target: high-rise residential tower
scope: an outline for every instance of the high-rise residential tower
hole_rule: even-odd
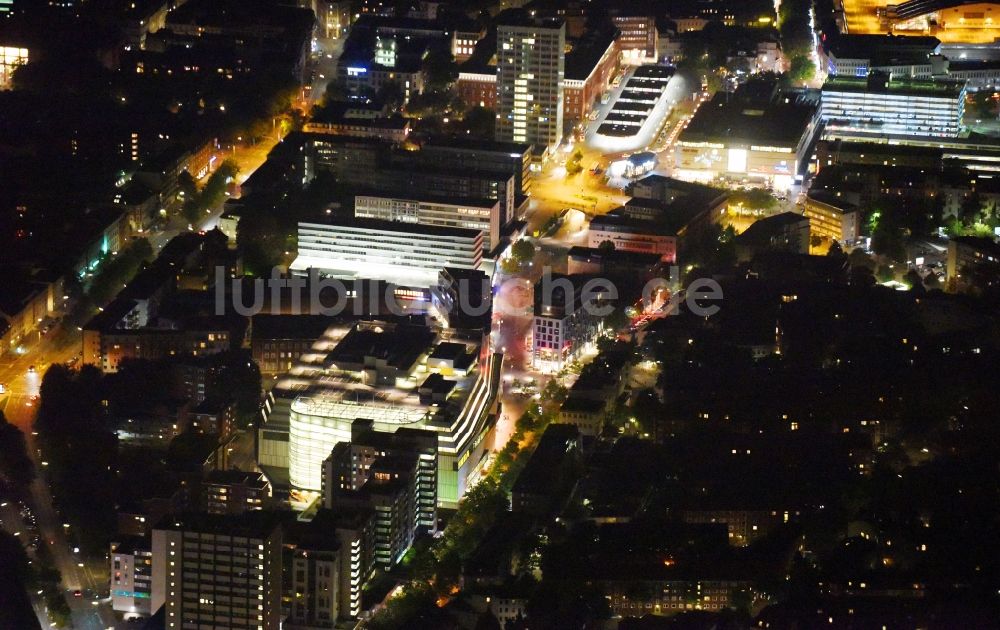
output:
[[[497,48],[497,98],[498,116],[496,124],[496,140],[534,144],[536,154],[549,154],[557,147],[562,137],[563,119],[563,88],[566,35],[564,21],[556,19],[539,20],[520,18],[502,20],[498,27]]]

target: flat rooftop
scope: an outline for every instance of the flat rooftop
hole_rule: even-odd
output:
[[[913,96],[957,98],[961,95],[964,87],[964,81],[954,81],[902,78],[893,78],[875,73],[865,78],[838,76],[827,79],[822,88],[823,92],[839,92],[885,94]]]
[[[433,346],[435,335],[428,327],[412,325],[399,325],[387,329],[379,327],[354,327],[327,356],[328,364],[365,364],[371,359],[399,369],[409,369],[424,351]]]
[[[719,92],[707,103],[700,107],[688,126],[679,136],[679,142],[713,142],[723,144],[746,144],[795,147],[804,134],[816,111],[816,106],[799,100],[796,95],[781,95],[767,103],[742,99],[739,94],[733,95]]]

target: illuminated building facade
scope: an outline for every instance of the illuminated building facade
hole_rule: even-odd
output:
[[[627,64],[639,65],[647,63],[656,63],[658,34],[655,22],[655,17],[651,15],[634,15],[621,14],[613,16],[613,20],[620,32],[618,43],[622,61]]]
[[[333,219],[323,222],[300,222],[298,232],[298,256],[290,268],[292,273],[306,275],[312,267],[326,276],[345,280],[364,279],[385,280],[403,286],[426,288],[436,284],[438,271],[445,267],[478,268],[482,260],[483,244],[483,233],[479,230],[420,225],[384,220],[355,218],[348,220]]]
[[[827,80],[822,89],[822,119],[828,134],[847,133],[856,134],[955,137],[964,129],[962,121],[965,106],[966,90],[964,82],[913,79],[897,80],[890,74],[875,72],[864,78],[837,77]]]
[[[399,198],[387,196],[359,195],[355,197],[355,216],[359,218],[368,218],[424,225],[459,228],[481,231],[484,235],[483,249],[489,251],[499,242],[501,229],[504,222],[501,212],[501,205],[498,200],[484,199],[465,199],[424,196],[417,198]]]
[[[291,487],[297,492],[319,492],[323,485],[323,463],[338,443],[352,441],[352,424],[359,419],[370,420],[373,431],[391,433],[403,428],[428,430],[437,435],[437,500],[440,507],[454,507],[466,490],[485,453],[484,440],[495,422],[501,357],[486,353],[479,337],[473,340],[453,336],[444,341],[431,329],[421,326],[370,321],[358,323],[335,338],[328,337],[275,385],[275,400],[290,400],[286,407],[275,402],[262,429],[263,433],[287,431],[287,463]],[[278,440],[272,440],[269,447],[281,446]],[[429,398],[424,390],[433,390]]]
[[[676,263],[677,237],[652,221],[635,220],[618,211],[594,217],[589,227],[587,247],[598,248],[605,242],[613,243],[615,251],[658,254],[663,262]]]
[[[854,243],[860,236],[860,215],[858,207],[847,200],[827,191],[815,190],[809,193],[806,199],[804,210],[805,216],[809,218],[811,234],[832,239],[841,243]]]
[[[570,53],[566,55],[564,86],[564,117],[568,125],[587,119],[601,95],[606,91],[613,76],[619,70],[618,42],[615,31],[611,29],[594,30],[587,34],[576,43]]]
[[[720,93],[700,107],[675,144],[675,177],[686,180],[707,182],[719,177],[737,181],[749,180],[767,183],[780,190],[786,190],[801,177],[807,165],[809,147],[819,124],[818,105],[809,93],[778,91],[777,84],[761,82],[742,86],[734,94]]]
[[[497,96],[498,116],[495,135],[498,140],[533,144],[537,154],[549,154],[561,142],[563,126],[563,84],[565,68],[565,24],[560,20],[526,20],[503,23],[498,26],[497,49]]]
[[[111,585],[110,589],[112,609],[117,612],[134,615],[146,616],[150,614],[152,565],[152,554],[148,540],[138,537],[130,538],[121,542],[112,542],[110,548],[111,574]]]
[[[599,305],[601,285],[588,285],[589,278],[585,276],[572,276],[552,275],[544,278],[535,285],[534,312],[532,335],[532,358],[536,369],[559,370],[567,363],[580,356],[586,346],[592,342],[601,329],[601,317],[594,307]]]
[[[226,627],[265,630],[278,630],[281,626],[282,531],[269,515],[261,512],[251,512],[237,517],[194,514],[168,518],[152,531],[153,570],[151,611],[165,606],[164,626],[167,630],[216,625],[224,618]]]

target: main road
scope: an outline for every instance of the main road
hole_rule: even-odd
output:
[[[60,572],[65,595],[72,611],[73,627],[80,630],[103,630],[114,625],[115,618],[107,596],[109,586],[101,558],[86,560],[71,548],[66,528],[56,514],[45,475],[46,463],[40,459],[33,428],[37,407],[36,399],[41,376],[39,370],[13,379],[2,402],[3,411],[8,421],[16,426],[24,433],[28,450],[39,473],[30,488],[30,505],[36,517],[41,544],[47,546],[56,569]],[[74,597],[75,591],[81,591],[81,597]],[[57,351],[52,357],[59,356]],[[95,568],[100,572],[95,575]]]

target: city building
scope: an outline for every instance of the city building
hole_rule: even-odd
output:
[[[497,44],[497,112],[496,139],[531,144],[537,156],[547,156],[561,143],[564,113],[563,90],[566,36],[565,25],[561,20],[536,20],[525,18],[508,20],[498,25]]]
[[[452,169],[473,166],[482,172],[495,172],[504,176],[514,176],[514,198],[525,196],[530,192],[532,180],[530,173],[532,154],[531,144],[516,142],[491,141],[480,139],[473,140],[461,137],[434,137],[423,143],[420,151],[417,155],[422,162],[445,169]],[[506,198],[506,191],[498,191],[497,198],[502,199]]]
[[[140,536],[130,536],[119,541],[111,543],[109,553],[111,577],[110,593],[112,609],[128,616],[148,616],[152,613],[151,606],[151,587],[153,556],[148,538]]]
[[[218,317],[196,316],[160,327],[127,328],[122,325],[124,317],[135,308],[132,300],[116,300],[84,326],[82,364],[95,366],[107,373],[116,372],[122,361],[133,359],[155,360],[171,356],[204,356],[224,352],[241,346],[247,323],[243,318],[223,316]]]
[[[202,489],[205,511],[210,514],[228,515],[238,515],[250,511],[264,509],[271,495],[271,487],[264,475],[258,472],[247,472],[236,470],[215,470],[210,472],[202,482]]]
[[[569,395],[560,407],[557,420],[559,424],[574,425],[582,435],[593,437],[600,436],[609,411],[608,407],[609,401],[603,401],[585,397]]]
[[[816,162],[819,167],[841,164],[924,167],[939,170],[948,165],[957,165],[968,169],[981,177],[995,176],[1000,169],[997,164],[1000,159],[1000,145],[995,138],[977,134],[964,135],[956,138],[900,135],[892,136],[880,136],[838,132],[823,134],[824,138],[816,143]]]
[[[904,135],[930,137],[956,137],[964,129],[963,118],[965,106],[966,88],[963,82],[913,79],[900,80],[879,72],[874,72],[863,78],[834,77],[827,80],[822,89],[821,117],[825,125],[825,134],[833,136],[841,132],[859,136],[869,134],[878,136],[889,135]]]
[[[843,197],[831,192],[823,190],[810,190],[806,198],[803,212],[810,222],[810,231],[812,235],[828,238],[843,244],[853,244],[860,236],[860,214],[857,205]]]
[[[336,537],[326,534],[299,541],[295,546],[292,556],[290,576],[291,588],[291,612],[283,627],[292,630],[332,630],[341,614],[340,597],[342,555],[351,552],[342,548]]]
[[[492,287],[489,278],[483,271],[453,268],[447,268],[440,271],[437,285],[431,291],[431,312],[447,328],[484,329],[488,327],[492,311],[491,307]]]
[[[398,115],[371,118],[332,114],[321,116],[306,123],[303,128],[304,132],[325,134],[342,135],[360,138],[371,138],[394,143],[403,143],[410,133],[410,120]]]
[[[336,320],[325,315],[256,315],[251,320],[251,331],[250,338],[251,356],[260,369],[262,375],[271,376],[286,372],[302,354],[310,350],[312,346]]]
[[[496,110],[497,102],[497,76],[496,67],[488,67],[481,69],[463,66],[456,83],[456,90],[461,101],[469,107],[480,107],[491,110]]]
[[[544,276],[536,284],[534,290],[533,324],[531,337],[533,362],[536,369],[557,370],[580,355],[588,345],[592,343],[601,328],[601,318],[597,313],[602,305],[608,285],[586,276],[566,276],[554,274]]]
[[[255,511],[236,516],[189,514],[167,517],[152,530],[152,550],[153,558],[151,611],[165,606],[165,629],[172,630],[218,624],[221,618],[227,628],[279,630],[282,619],[282,529],[270,514]]]
[[[453,330],[436,332],[422,325],[384,320],[360,321],[328,332],[317,344],[316,352],[305,355],[293,369],[275,383],[260,433],[258,460],[265,474],[283,476],[295,495],[305,497],[323,490],[323,463],[338,443],[351,441],[351,426],[359,417],[373,421],[375,430],[392,433],[403,428],[421,429],[434,432],[438,438],[437,499],[439,507],[454,507],[478,471],[485,452],[484,440],[493,428],[496,419],[500,358],[487,352],[481,331],[460,334]],[[426,381],[436,373],[442,378]],[[419,391],[429,384],[430,393]]]
[[[612,17],[614,23],[620,33],[618,41],[618,46],[623,63],[633,65],[639,65],[658,62],[657,50],[658,36],[655,17],[651,15],[619,13]]]
[[[323,489],[324,505],[330,508],[350,494],[364,489],[370,481],[382,482],[375,474],[381,457],[412,460],[412,464],[407,464],[409,481],[412,491],[410,529],[415,533],[433,533],[437,527],[437,435],[432,431],[418,429],[402,428],[393,433],[376,431],[372,420],[358,419],[351,424],[351,442],[341,442],[336,445],[330,455],[323,463]],[[443,382],[443,377],[438,372],[436,381]],[[428,379],[435,380],[433,373]]]
[[[374,562],[387,571],[400,561],[419,533],[432,533],[436,530],[437,452],[437,435],[430,431],[401,429],[393,434],[375,431],[371,420],[356,420],[352,425],[352,440],[335,445],[330,455],[323,463],[323,498],[325,507],[336,509],[343,504],[370,508],[375,512]]]
[[[633,218],[622,212],[613,211],[607,214],[595,217],[591,220],[587,236],[587,247],[598,249],[606,243],[611,243],[616,251],[658,254],[664,263],[676,263],[677,238],[676,233],[664,226],[651,221]]]
[[[615,30],[610,28],[591,30],[573,44],[572,50],[565,55],[564,100],[564,122],[567,128],[587,120],[593,110],[609,87],[610,82],[619,69],[618,41]]]
[[[822,50],[827,72],[831,77],[835,76],[852,78],[857,77],[865,78],[870,72],[878,70],[889,71],[898,76],[912,74],[919,75],[924,67],[929,76],[930,70],[929,56],[941,53],[941,42],[937,38],[928,36],[904,36],[865,34],[835,34],[825,40]]]
[[[571,275],[582,274],[603,275],[607,277],[618,276],[629,276],[633,278],[650,279],[661,269],[664,255],[659,252],[642,252],[602,248],[574,246],[567,251],[567,273]]]
[[[483,249],[488,252],[498,245],[501,239],[501,230],[505,223],[500,202],[495,199],[465,199],[437,197],[431,195],[407,198],[398,198],[380,195],[356,195],[355,200],[355,218],[374,219],[426,226],[435,226],[480,231],[483,235]]]
[[[461,63],[469,59],[473,54],[477,45],[486,35],[486,29],[480,28],[477,30],[465,30],[457,29],[452,32],[452,54],[456,62]]]
[[[798,510],[771,510],[759,509],[710,507],[694,504],[684,507],[681,513],[682,522],[693,524],[709,524],[722,523],[726,525],[730,545],[738,547],[746,546],[765,536],[784,523],[788,523],[792,519],[797,519],[800,513]]]
[[[810,244],[810,218],[791,212],[784,212],[776,215],[760,219],[751,224],[747,229],[736,237],[735,242],[737,258],[741,261],[749,261],[759,253],[782,251],[808,255]]]
[[[14,69],[29,62],[29,49],[22,46],[11,45],[6,42],[0,44],[0,91],[11,88]],[[3,15],[3,3],[0,1],[0,15]]]
[[[675,177],[707,182],[719,176],[740,181],[747,179],[768,183],[778,190],[787,190],[795,181],[799,181],[806,169],[810,155],[808,150],[819,125],[818,105],[808,93],[779,91],[776,82],[756,81],[741,86],[734,94],[720,92],[699,108],[687,127],[681,132],[675,146]]]
[[[362,613],[362,591],[376,570],[375,557],[376,516],[374,510],[363,506],[341,505],[334,509],[320,508],[298,536],[292,562],[292,592],[296,594],[289,620],[293,629],[333,628],[337,619],[354,619]]]
[[[946,279],[955,284],[958,289],[974,286],[974,275],[976,270],[981,267],[1000,268],[1000,246],[991,238],[966,236],[949,239],[946,261]]]
[[[220,442],[226,442],[231,436],[236,426],[236,406],[234,401],[228,398],[218,397],[214,398],[204,398],[188,411],[188,419],[191,430],[201,433],[218,435]]]
[[[64,300],[63,277],[41,270],[30,270],[14,267],[2,267],[0,271],[4,276],[4,289],[0,294],[0,354],[16,352],[19,346],[28,341],[34,340],[36,335],[40,336],[40,329],[53,321],[63,310]]]
[[[453,267],[475,269],[479,267],[483,254],[483,233],[478,230],[406,223],[395,221],[356,218],[348,220],[330,218],[322,222],[300,222],[298,232],[298,256],[289,268],[293,274],[306,275],[309,269],[316,269],[325,276],[342,280],[369,279],[385,280],[405,287],[426,288],[436,284],[438,273],[442,268]]]

